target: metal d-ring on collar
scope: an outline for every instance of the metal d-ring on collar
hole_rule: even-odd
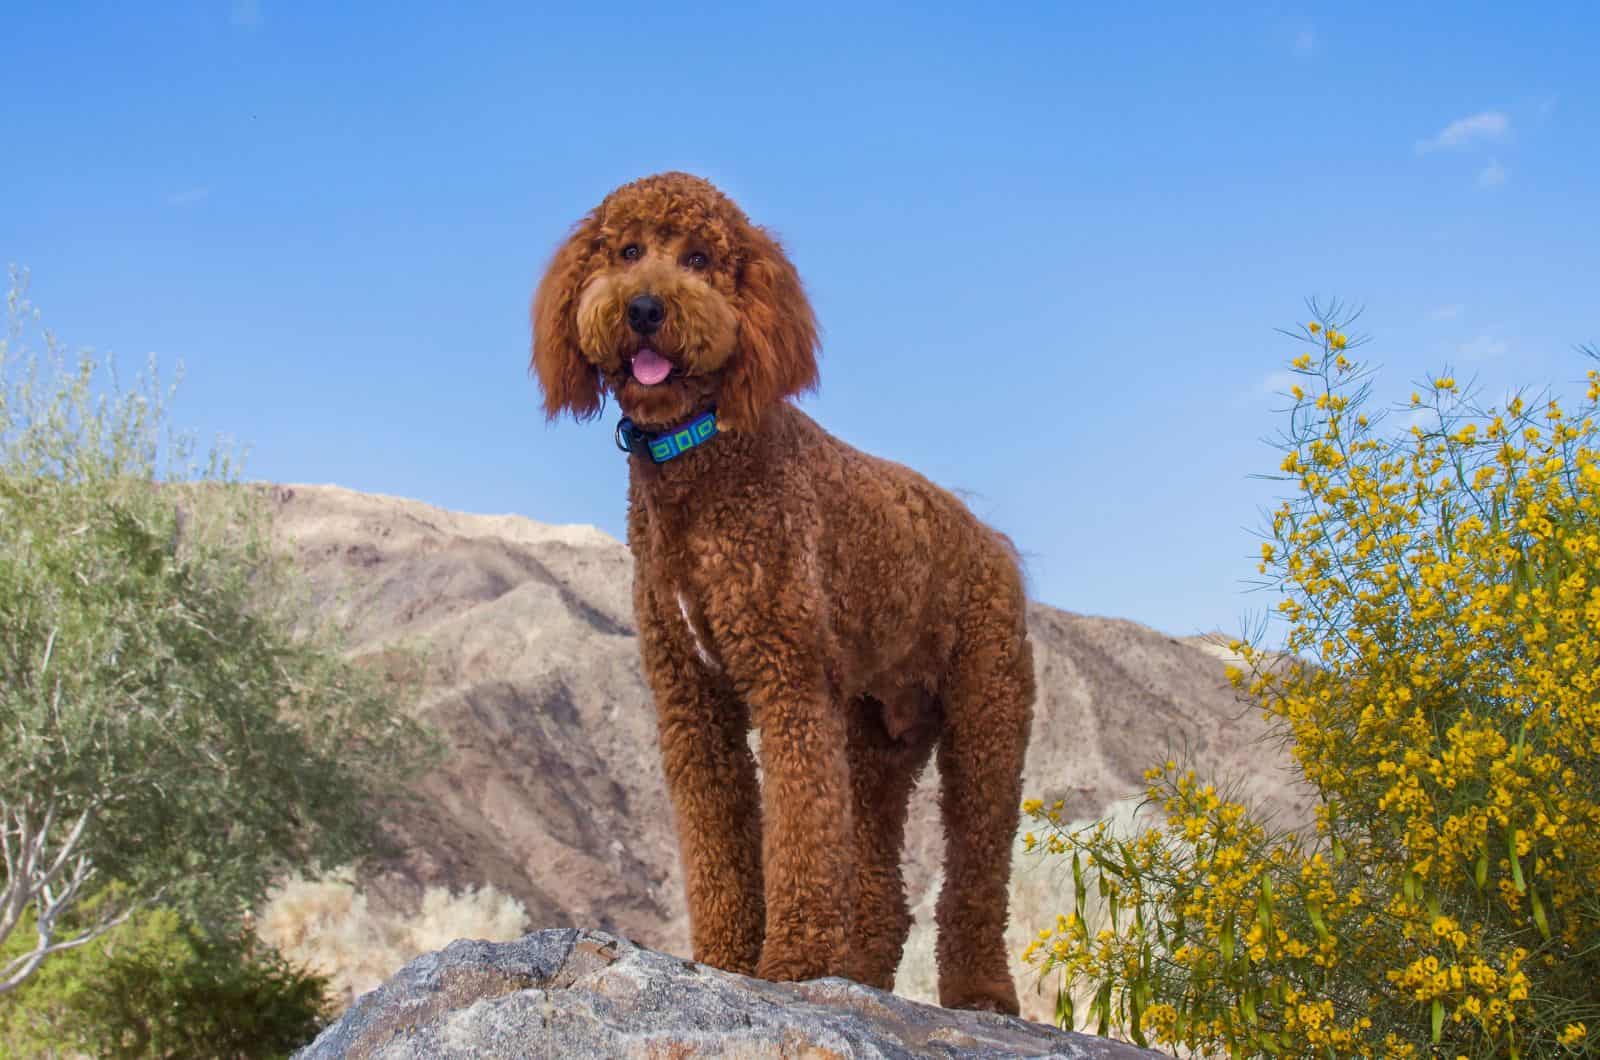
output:
[[[675,428],[653,435],[640,429],[627,417],[620,419],[615,432],[615,441],[618,449],[626,453],[647,454],[655,464],[664,463],[699,445],[706,443],[718,433],[715,410],[711,409]]]

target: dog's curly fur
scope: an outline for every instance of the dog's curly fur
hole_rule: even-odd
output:
[[[1004,940],[1009,872],[1035,688],[1022,580],[1010,541],[979,522],[958,499],[908,468],[864,454],[829,435],[786,399],[816,384],[817,328],[799,278],[776,241],[708,182],[671,172],[619,187],[582,221],[551,263],[533,301],[533,363],[549,415],[594,416],[608,391],[641,429],[661,431],[715,407],[721,434],[664,465],[630,456],[629,546],[635,558],[634,598],[645,670],[656,699],[664,770],[676,811],[696,960],[778,981],[838,974],[890,989],[910,924],[900,863],[909,792],[937,746],[946,847],[945,880],[937,908],[940,999],[946,1006],[1018,1011]],[[641,294],[659,299],[665,317],[648,339],[632,330],[626,307]],[[633,376],[631,360],[647,345],[673,363],[672,376],[651,386]],[[761,782],[745,735],[759,727]]]

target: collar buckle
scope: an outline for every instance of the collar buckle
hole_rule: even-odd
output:
[[[633,423],[631,419],[624,417],[618,422],[615,433],[615,442],[618,449],[625,453],[646,451],[644,447],[648,436]]]

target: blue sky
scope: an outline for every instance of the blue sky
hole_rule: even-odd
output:
[[[710,177],[786,240],[825,328],[822,390],[804,406],[836,435],[958,489],[1025,551],[1034,596],[1068,610],[1133,618],[1178,635],[1238,625],[1271,602],[1242,588],[1255,569],[1257,513],[1276,488],[1245,476],[1272,469],[1283,369],[1299,348],[1273,330],[1302,320],[1307,295],[1359,303],[1384,398],[1446,364],[1497,393],[1513,382],[1569,384],[1587,367],[1572,347],[1600,339],[1600,71],[1600,8],[1590,4],[1247,5],[1201,14],[1194,5],[951,5],[920,10],[859,5],[541,5],[369,6],[226,1],[208,4],[36,4],[7,18],[0,259],[32,270],[32,299],[66,342],[186,369],[174,416],[205,438],[221,433],[249,445],[251,478],[341,484],[466,510],[595,524],[621,537],[626,473],[607,422],[545,426],[527,370],[527,301],[544,263],[570,224],[619,182],[681,168]]]

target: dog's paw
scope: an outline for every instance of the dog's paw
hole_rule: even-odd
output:
[[[985,1011],[1007,1016],[1017,1016],[1021,1012],[1014,986],[1008,979],[1004,982],[970,983],[941,989],[941,1005],[946,1008],[974,1011]]]
[[[990,998],[980,998],[964,1004],[952,1005],[947,1007],[972,1011],[989,1012],[1005,1016],[1019,1016],[1019,1005],[1015,1002],[1005,1002]]]
[[[695,948],[694,960],[698,963],[732,973],[748,976],[758,976],[757,969],[759,946],[753,952],[750,946],[728,945],[717,946],[709,945]]]
[[[812,980],[835,974],[828,961],[817,957],[794,953],[788,954],[774,954],[764,953],[756,972],[757,977],[774,982],[795,982]]]

